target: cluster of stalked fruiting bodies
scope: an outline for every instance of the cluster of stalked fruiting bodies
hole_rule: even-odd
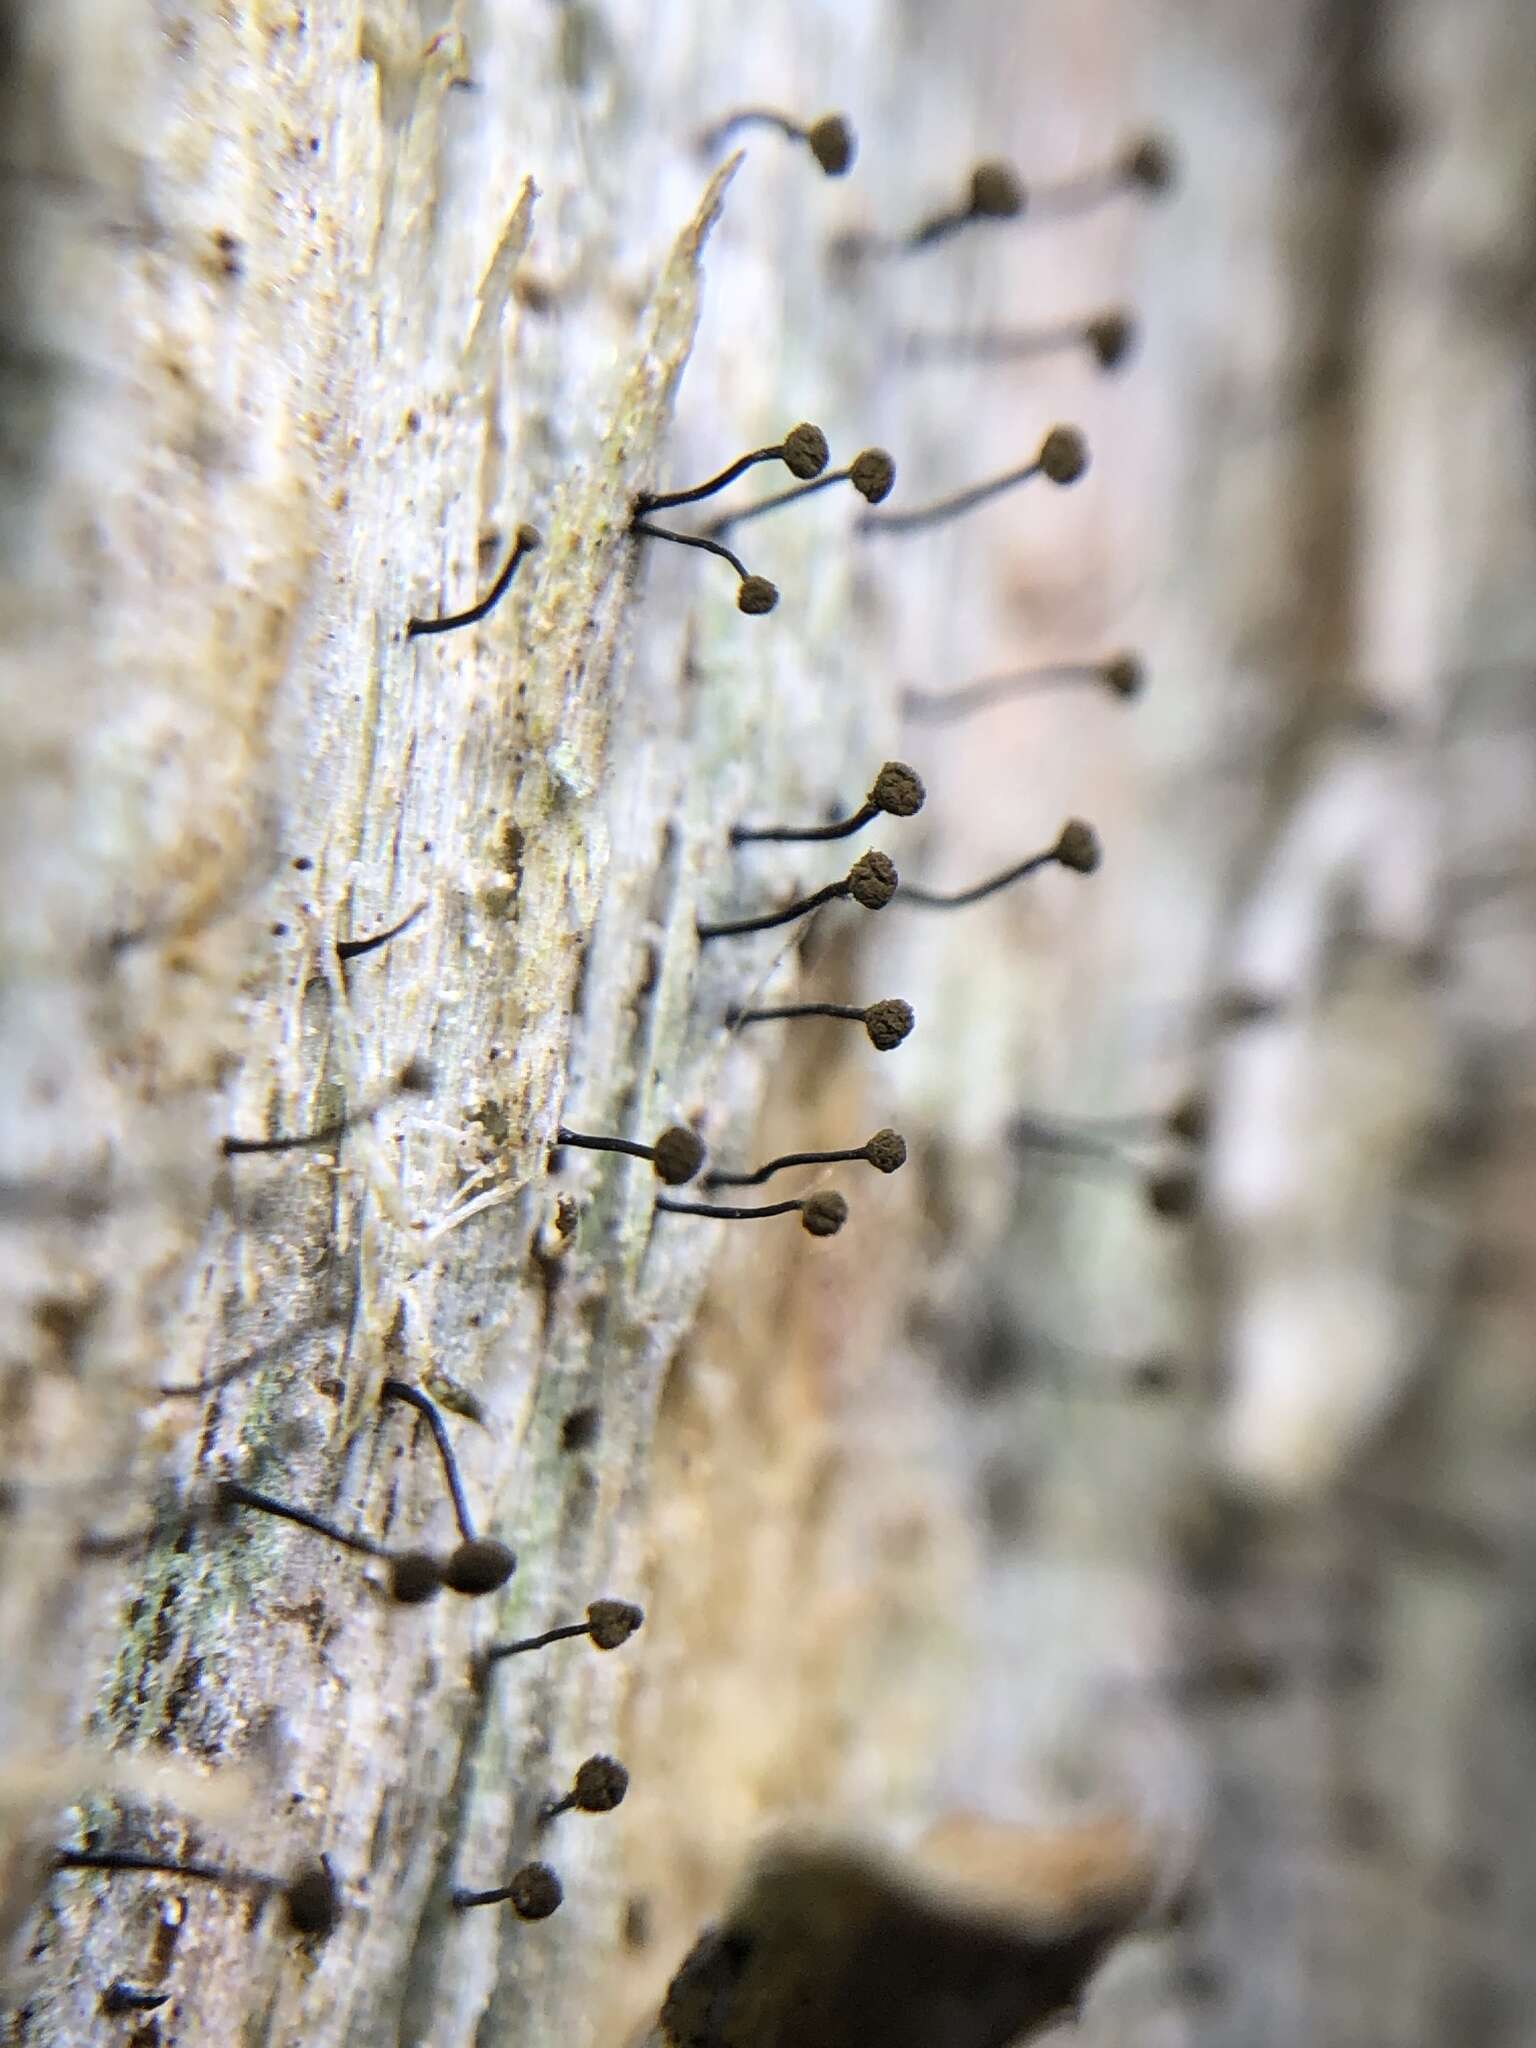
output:
[[[896,466],[886,450],[868,447],[835,469],[825,433],[805,421],[689,490],[641,492],[633,504],[629,531],[636,541],[665,540],[721,557],[737,574],[737,608],[754,617],[774,611],[780,592],[724,544],[725,533],[844,481],[865,501],[858,532],[901,534],[950,519],[1033,477],[1070,486],[1088,467],[1087,442],[1074,426],[1053,427],[1029,462],[914,511],[879,512],[895,485]],[[283,1520],[380,1564],[390,1600],[412,1606],[448,1593],[473,1600],[497,1593],[517,1570],[514,1550],[475,1528],[443,1414],[423,1389],[390,1377],[381,1398],[410,1407],[425,1422],[441,1464],[460,1539],[450,1550],[397,1549],[230,1477],[217,1488],[207,1515],[218,1522],[254,1512]],[[1009,164],[976,164],[961,200],[900,234],[844,236],[834,254],[847,265],[931,248],[974,224],[1070,214],[1123,189],[1163,190],[1173,174],[1167,147],[1147,137],[1102,168],[1057,187],[1029,190]],[[843,899],[873,911],[898,901],[945,909],[973,903],[1048,865],[1091,874],[1101,857],[1094,829],[1071,818],[1051,845],[968,889],[946,895],[903,882],[885,852],[864,852],[842,877],[797,900],[729,920],[697,923],[699,944],[776,929]],[[57,1871],[158,1873],[278,1899],[290,1934],[315,1941],[332,1932],[341,1911],[341,1887],[323,1854],[279,1873],[92,1842],[56,1850]],[[705,1190],[759,1186],[781,1171],[820,1164],[865,1162],[886,1175],[903,1167],[907,1144],[890,1128],[844,1150],[789,1152],[753,1168],[710,1170],[698,1131],[674,1124],[651,1141],[574,1130],[561,1123],[553,1146],[610,1151],[646,1161],[667,1190],[699,1180]],[[910,334],[903,343],[907,359],[1000,360],[1083,346],[1102,370],[1117,369],[1135,345],[1135,326],[1127,313],[1111,310],[1054,330]],[[1105,659],[1018,671],[942,693],[909,693],[903,708],[913,720],[964,717],[1018,691],[1087,681],[1129,700],[1144,684],[1140,659],[1122,652]],[[909,819],[926,800],[922,779],[907,763],[883,765],[862,802],[845,816],[819,826],[736,825],[730,843],[827,842],[851,836],[881,817]],[[618,1649],[643,1625],[642,1609],[627,1601],[600,1597],[575,1621],[481,1651],[475,1670],[483,1684],[501,1661],[580,1637],[604,1653]],[[859,1021],[878,1052],[900,1046],[916,1021],[907,1001],[890,997],[862,1007],[818,1002],[728,1007],[731,1028],[815,1016]],[[748,107],[720,122],[702,141],[713,150],[745,127],[769,127],[805,145],[827,176],[844,175],[857,153],[851,126],[838,114],[803,125],[772,109]],[[844,1196],[826,1189],[753,1208],[657,1195],[656,1211],[732,1220],[795,1214],[812,1237],[834,1236],[848,1219]],[[526,1922],[546,1918],[563,1902],[562,1882],[548,1863],[535,1859],[491,1889],[453,1889],[455,1910],[505,1903]],[[717,517],[700,532],[656,525],[654,514],[698,504],[771,461],[782,463],[795,481],[789,488]],[[579,1765],[567,1790],[540,1809],[541,1828],[567,1812],[608,1813],[624,1800],[629,1774],[615,1758],[596,1754]],[[536,527],[520,525],[505,563],[484,596],[461,611],[407,621],[410,639],[471,627],[491,613],[541,539]],[[225,1158],[324,1147],[377,1113],[386,1096],[319,1128],[284,1136],[220,1141]],[[1068,1136],[1020,1125],[1016,1140],[1092,1156],[1117,1156],[1122,1132]],[[102,1993],[102,2010],[115,2015],[150,2011],[169,1997],[119,1978]],[[424,914],[423,903],[383,931],[335,946],[343,963],[361,958],[401,935]],[[391,1094],[429,1091],[434,1081],[423,1061],[401,1069]],[[1162,1213],[1177,1213],[1175,1174],[1153,1199]],[[226,1383],[229,1374],[163,1394],[200,1394]]]

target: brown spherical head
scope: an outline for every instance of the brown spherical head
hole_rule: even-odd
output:
[[[1057,426],[1049,432],[1042,443],[1036,459],[1039,470],[1050,481],[1060,486],[1069,485],[1079,480],[1089,466],[1089,453],[1086,439],[1079,429],[1071,426]]]
[[[801,1217],[803,1228],[814,1237],[829,1237],[836,1234],[847,1220],[848,1208],[846,1201],[838,1192],[828,1190],[820,1192],[808,1198],[804,1204]]]
[[[1285,1013],[1285,1000],[1276,993],[1250,987],[1234,987],[1221,992],[1213,999],[1211,1016],[1218,1029],[1232,1031],[1274,1021]]]
[[[989,160],[976,164],[971,175],[969,210],[973,216],[1001,219],[1017,217],[1025,208],[1026,194],[1023,182],[1010,164],[1001,160]]]
[[[1163,1396],[1177,1390],[1181,1375],[1177,1358],[1164,1354],[1152,1354],[1136,1362],[1130,1369],[1127,1377],[1130,1390],[1139,1396]]]
[[[908,817],[920,812],[925,801],[926,791],[921,777],[906,763],[891,761],[884,764],[869,793],[869,801],[882,811],[897,817]]]
[[[1150,193],[1161,194],[1171,187],[1177,175],[1177,162],[1172,148],[1164,138],[1152,135],[1138,139],[1127,151],[1123,160],[1123,173],[1127,181]]]
[[[696,1132],[687,1127],[675,1126],[664,1130],[655,1142],[653,1149],[654,1170],[658,1178],[670,1186],[684,1185],[698,1174],[705,1161],[706,1148]]]
[[[827,114],[815,121],[807,132],[806,139],[822,170],[828,177],[845,175],[854,163],[857,147],[856,138],[848,120],[840,114]]]
[[[286,1918],[291,1931],[302,1936],[325,1937],[333,1931],[340,1917],[340,1898],[336,1882],[327,1863],[322,1859],[300,1870],[285,1888],[283,1896]]]
[[[1134,348],[1138,337],[1136,323],[1130,316],[1122,312],[1110,312],[1093,319],[1084,330],[1087,343],[1099,368],[1105,371],[1114,371],[1126,361]]]
[[[1102,668],[1103,681],[1116,694],[1127,701],[1141,694],[1145,681],[1145,666],[1138,656],[1128,651],[1107,659]]]
[[[853,900],[866,909],[877,910],[889,904],[897,890],[899,879],[894,863],[882,852],[873,849],[855,862],[847,877],[848,891]]]
[[[599,1599],[589,1604],[586,1610],[590,1640],[598,1650],[611,1651],[623,1645],[643,1625],[644,1611],[636,1604],[614,1599]]]
[[[888,496],[894,485],[896,473],[895,464],[888,452],[879,448],[868,448],[857,454],[849,468],[849,480],[869,504],[879,504]]]
[[[396,1085],[402,1093],[417,1095],[430,1095],[436,1086],[435,1072],[431,1062],[423,1057],[415,1056],[405,1062],[397,1074]]]
[[[1072,818],[1063,825],[1054,850],[1057,864],[1083,874],[1090,874],[1100,866],[1102,854],[1099,838],[1093,827],[1085,821]]]
[[[778,603],[779,595],[777,587],[769,580],[761,576],[749,575],[740,582],[737,597],[738,610],[748,615],[759,616],[772,612]]]
[[[533,1922],[548,1917],[558,1909],[563,1900],[563,1887],[557,1873],[544,1862],[530,1862],[515,1872],[508,1886],[508,1901],[519,1918]]]
[[[902,999],[883,999],[868,1006],[865,1012],[865,1027],[870,1041],[877,1051],[886,1052],[900,1045],[910,1033],[915,1023],[915,1014],[911,1006]]]
[[[1201,1146],[1207,1141],[1210,1125],[1210,1099],[1200,1091],[1192,1091],[1173,1106],[1166,1119],[1166,1129],[1171,1136],[1190,1145]]]
[[[1199,1203],[1199,1178],[1192,1170],[1180,1168],[1158,1173],[1150,1177],[1145,1185],[1146,1200],[1153,1213],[1164,1219],[1182,1221],[1194,1215]]]
[[[408,1605],[421,1604],[435,1597],[444,1583],[443,1568],[438,1559],[429,1553],[421,1551],[406,1551],[390,1559],[389,1586],[391,1598],[398,1603]]]
[[[578,1767],[573,1783],[571,1796],[577,1809],[584,1812],[597,1813],[611,1811],[622,1803],[629,1785],[629,1775],[623,1764],[611,1756],[595,1755],[587,1759]]]
[[[899,1170],[906,1162],[908,1154],[905,1139],[894,1130],[887,1128],[874,1133],[864,1147],[865,1156],[869,1163],[882,1173],[889,1174]]]
[[[451,1590],[465,1597],[479,1597],[496,1591],[507,1582],[516,1570],[516,1554],[510,1547],[494,1539],[481,1538],[462,1543],[452,1552],[443,1568],[443,1583]]]
[[[826,469],[830,453],[826,437],[820,428],[810,423],[802,422],[791,429],[782,442],[781,459],[797,480],[807,481],[818,477]]]
[[[519,524],[516,535],[516,542],[519,549],[525,552],[533,551],[542,546],[542,535],[539,529],[528,523]]]

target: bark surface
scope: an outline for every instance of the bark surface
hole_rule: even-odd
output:
[[[1164,1893],[1194,1873],[1178,1932],[1127,1946],[1087,2003],[1089,2043],[1516,2043],[1532,1998],[1531,1234],[1536,1213],[1522,1119],[1533,1020],[1530,306],[1536,24],[1514,2],[1159,6],[699,9],[630,0],[164,7],[40,0],[16,10],[5,72],[0,530],[0,1394],[10,1460],[0,1533],[7,2039],[23,2045],[613,2043],[632,2035],[764,1832],[805,1818],[903,1849],[939,1815],[1015,1825],[1011,1894],[1038,1913],[1156,1843]],[[1057,419],[1086,426],[1093,469],[920,536],[857,539],[844,489],[736,536],[780,606],[743,618],[725,564],[627,535],[635,492],[690,483],[803,419],[897,457],[899,510],[1028,460]],[[643,1162],[551,1149],[557,1124],[645,1137],[696,1120],[722,1166],[903,1130],[908,1168],[796,1175],[783,1194],[836,1184],[853,1210],[839,1238],[657,1215]],[[214,1524],[210,1487],[231,1473],[395,1545],[447,1545],[453,1524],[430,1441],[383,1379],[415,1380],[445,1404],[474,1512],[521,1560],[502,1595],[394,1610],[369,1562],[256,1516]],[[1047,182],[1155,123],[1179,142],[1177,202],[969,232],[906,262],[848,269],[833,236],[928,217],[992,154]],[[904,905],[700,949],[693,928],[818,888],[874,843],[913,881],[956,889],[1049,843],[1071,813],[1095,820],[1108,858],[948,917]],[[1158,1218],[1134,1169],[1070,1171],[1011,1140],[1019,1113],[1154,1114],[1196,1087],[1211,1107],[1195,1221]],[[49,1846],[89,1840],[279,1869],[324,1850],[345,1900],[337,1933],[309,1948],[235,1894],[145,1877],[47,1874]],[[1135,364],[1107,381],[1079,353],[1005,365],[908,360],[910,330],[1057,323],[1128,301],[1144,326]],[[900,691],[1131,645],[1149,660],[1145,703],[1090,689],[1021,697],[952,727],[900,722]],[[771,134],[718,171],[692,148],[710,120],[762,100],[853,115],[861,156],[843,182]],[[843,814],[898,751],[926,777],[928,808],[841,847],[728,847],[730,825]],[[641,1600],[646,1629],[611,1657],[570,1642],[476,1680],[478,1650],[574,1618],[601,1593]],[[728,1028],[734,1003],[909,998],[919,1027],[887,1058],[844,1021]],[[538,1854],[559,1866],[567,1903],[540,1926],[448,1905]],[[471,602],[526,519],[543,534],[500,608],[472,632],[408,640],[405,621]],[[591,1751],[621,1755],[633,1788],[615,1815],[537,1817]],[[220,1137],[298,1131],[371,1111],[331,1149],[221,1160]],[[114,1980],[171,1994],[157,2013],[103,2015]],[[421,905],[421,918],[376,953],[337,955]]]

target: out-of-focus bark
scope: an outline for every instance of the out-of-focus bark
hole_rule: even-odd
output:
[[[1535,1787],[1529,1661],[1533,1395],[1517,1331],[1530,1321],[1536,1192],[1524,1115],[1535,1009],[1530,790],[1536,762],[1536,497],[1529,378],[1536,27],[1528,9],[1491,1],[1453,11],[1411,4],[1319,15],[1302,80],[1317,83],[1314,163],[1333,164],[1323,218],[1299,223],[1294,275],[1313,302],[1322,348],[1297,363],[1298,406],[1269,429],[1314,452],[1302,481],[1329,492],[1308,520],[1325,602],[1321,645],[1281,631],[1252,672],[1282,719],[1244,839],[1250,876],[1213,927],[1212,981],[1277,999],[1274,1014],[1219,1038],[1211,1060],[1217,1121],[1204,1271],[1219,1362],[1217,1470],[1261,1501],[1252,1523],[1214,1524],[1195,1544],[1186,1644],[1212,1784],[1208,1928],[1193,1938],[1202,2027],[1241,2041],[1515,2042],[1529,2031]],[[1309,264],[1314,241],[1348,262]]]
[[[1529,1398],[1521,1366],[1532,1208],[1518,1115],[1531,1020],[1531,516],[1525,360],[1534,29],[1512,0],[1469,5],[845,8],[259,5],[180,17],[80,3],[19,12],[9,136],[3,763],[5,1417],[18,1481],[1,1528],[7,1911],[27,1929],[8,2024],[28,2046],[98,2040],[113,1977],[172,1992],[140,2042],[612,2041],[641,2026],[754,1842],[787,1818],[906,1847],[940,1814],[1011,1823],[1029,1911],[1082,1883],[1059,1840],[1154,1842],[1160,1900],[1191,1870],[1178,1939],[1131,1944],[1087,2002],[1090,2042],[1515,2041],[1530,1988]],[[1073,493],[1036,488],[923,538],[853,541],[842,491],[739,537],[784,594],[771,620],[741,618],[723,565],[623,540],[637,485],[699,476],[809,416],[841,458],[884,442],[911,504],[1027,458],[1056,418],[1085,422],[1095,464]],[[695,949],[692,925],[840,874],[842,849],[726,850],[728,824],[844,805],[897,749],[929,780],[924,817],[873,833],[911,879],[961,885],[1093,817],[1108,859],[960,914],[833,912],[809,943]],[[522,1556],[496,1611],[388,1611],[360,1565],[286,1530],[187,1531],[184,1509],[228,1469],[397,1541],[446,1538],[438,1475],[409,1418],[376,1411],[386,1371],[441,1389],[478,1511]],[[904,1175],[839,1174],[854,1213],[838,1241],[658,1218],[643,1166],[547,1155],[556,1122],[639,1131],[696,1116],[722,1162],[904,1129]],[[1040,177],[1094,163],[1147,124],[1173,132],[1186,175],[1171,205],[1012,225],[855,275],[826,256],[836,229],[917,220],[993,153]],[[54,1879],[19,1854],[83,1828],[270,1865],[324,1848],[344,1884],[343,1925],[313,1958],[221,1896],[142,1880]],[[1008,1141],[1018,1111],[1154,1112],[1199,1087],[1213,1111],[1198,1219],[1155,1218],[1135,1172],[1063,1173]],[[1004,367],[903,361],[907,328],[1066,319],[1128,298],[1144,324],[1139,357],[1108,383],[1080,355]],[[1148,656],[1150,694],[1024,697],[963,727],[899,727],[897,690],[1133,644]],[[761,138],[723,195],[686,142],[711,116],[763,98],[853,113],[860,162],[834,187],[791,144]],[[432,1098],[391,1102],[344,1149],[216,1166],[219,1133],[298,1129],[379,1094],[410,1055],[432,1060]],[[886,1060],[843,1025],[724,1029],[745,994],[911,999],[919,1030]],[[473,1649],[568,1618],[601,1591],[642,1598],[647,1629],[611,1659],[570,1644],[471,1684]],[[406,643],[405,618],[468,600],[524,517],[545,534],[503,609],[474,634]],[[536,1851],[560,1864],[567,1904],[537,1929],[446,1905]],[[536,1807],[584,1753],[612,1747],[633,1771],[623,1809],[537,1835]],[[420,923],[343,972],[331,942],[378,929],[423,899]],[[133,1533],[155,1513],[149,1549],[81,1559],[81,1537]],[[211,1397],[160,1397],[260,1352]]]
[[[935,1286],[937,1353],[973,1397],[975,1458],[995,1520],[982,1672],[957,1750],[956,1783],[986,1733],[1010,1745],[1015,1803],[1047,1808],[1123,1785],[1186,1844],[1193,1874],[1178,1940],[1128,1951],[1087,2008],[1091,2041],[1516,2041],[1526,2034],[1532,1821],[1530,1682],[1531,1391],[1518,1337],[1531,1312],[1528,1081],[1531,1048],[1532,458],[1527,352],[1536,27],[1519,6],[1124,10],[1136,50],[1127,100],[1178,136],[1188,178],[1138,266],[1146,345],[1118,442],[1100,437],[1135,545],[1107,563],[1096,632],[1144,647],[1152,683],[1117,745],[1108,708],[1022,700],[956,732],[942,779],[967,785],[984,834],[1012,777],[1032,793],[1061,757],[1102,784],[1070,795],[1104,823],[1107,863],[1071,947],[1024,977],[1006,918],[928,942],[924,972],[966,1006],[966,1079],[932,1069],[933,1132],[967,1208],[963,1261]],[[1019,1150],[1001,1191],[1000,1110],[1158,1114],[1197,1088],[1210,1104],[1200,1215],[1183,1228],[1150,1213],[1142,1175]],[[952,674],[1060,651],[1060,607],[1021,649],[1017,619]],[[1040,552],[1018,529],[1016,586],[1037,596]],[[1070,1031],[1040,1023],[1065,971]],[[1149,1168],[1188,1157],[1168,1138],[1140,1151]]]

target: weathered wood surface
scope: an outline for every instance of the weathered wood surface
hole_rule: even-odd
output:
[[[686,138],[770,68],[793,104],[815,94],[816,37],[659,36],[651,13],[512,7],[470,22],[403,9],[251,7],[167,24],[129,6],[36,12],[21,63],[15,203],[30,245],[20,333],[51,365],[12,557],[9,925],[8,1166],[22,1195],[11,1232],[12,1447],[35,1481],[7,1529],[6,1632],[23,1650],[6,1697],[17,1838],[58,1839],[61,1797],[111,1778],[98,1753],[244,1772],[240,1812],[218,1811],[196,1839],[260,1869],[324,1848],[345,1884],[344,1923],[316,1958],[252,1933],[241,1901],[134,1880],[58,1879],[15,1980],[17,2041],[93,2040],[113,1977],[175,1991],[147,2034],[180,2041],[563,2039],[592,2023],[594,1981],[618,1934],[617,1829],[567,1821],[556,1849],[571,1899],[534,1945],[504,1915],[451,1915],[450,1885],[491,1882],[531,1851],[536,1807],[583,1753],[612,1743],[639,1658],[564,1651],[471,1686],[473,1648],[566,1617],[599,1591],[648,1593],[647,1488],[657,1407],[718,1247],[712,1225],[651,1220],[651,1176],[622,1161],[545,1163],[556,1121],[639,1130],[697,1115],[721,1156],[744,1153],[775,1036],[728,1038],[722,1013],[786,956],[779,937],[699,958],[692,919],[842,869],[844,851],[727,866],[723,827],[749,805],[790,812],[863,786],[890,723],[888,682],[850,637],[845,505],[763,540],[786,598],[776,619],[743,620],[718,563],[636,553],[623,532],[633,491],[820,416],[845,456],[865,436],[855,304],[832,297],[813,253],[834,216],[828,189],[798,152],[758,149],[719,261],[728,312],[687,389],[687,430],[669,432],[701,305],[700,256],[724,193]],[[391,1614],[356,1561],[261,1522],[187,1530],[183,1508],[228,1469],[402,1544],[446,1532],[438,1474],[408,1420],[375,1407],[386,1370],[460,1392],[484,1421],[456,1425],[471,1495],[523,1564],[493,1616],[454,1603]],[[379,1095],[407,1057],[432,1061],[432,1096],[392,1102],[340,1149],[213,1167],[219,1133],[300,1129]],[[406,616],[464,601],[524,517],[545,537],[505,606],[473,636],[406,642]],[[121,1814],[94,1795],[70,1825],[182,1847],[180,1811],[117,1766]],[[785,1269],[823,1292],[805,1350],[830,1356],[859,1234],[811,1269],[790,1222]],[[81,1532],[136,1528],[152,1497],[168,1507],[148,1554],[76,1564]],[[340,971],[331,941],[376,929],[424,898],[428,914],[390,949]],[[258,1346],[268,1354],[209,1398],[156,1395],[219,1375]],[[109,1196],[104,1218],[47,1213],[82,1180]],[[798,1450],[783,1480],[791,1523],[815,1490]],[[566,1449],[565,1423],[594,1408],[591,1447]],[[859,1190],[878,1243],[879,1192]]]
[[[1186,1933],[1129,1949],[1087,2006],[1090,2042],[1519,2040],[1532,1879],[1527,1645],[1529,1190],[1509,1118],[1529,1032],[1530,468],[1520,324],[1529,287],[1531,27],[1519,6],[950,8],[392,7],[248,6],[182,18],[77,3],[29,19],[5,203],[20,240],[6,366],[3,1132],[8,1185],[106,1189],[106,1213],[5,1220],[6,1436],[22,1485],[0,1530],[10,1914],[42,1888],[16,1850],[88,1820],[265,1864],[323,1846],[346,1884],[343,1927],[313,1959],[218,1896],[139,1881],[55,1880],[11,1980],[16,2042],[613,2042],[637,2025],[763,1829],[797,1813],[901,1842],[947,1807],[1026,1822],[1130,1811],[1197,1877]],[[1096,466],[1074,493],[1031,493],[923,540],[853,545],[841,492],[741,540],[785,595],[771,620],[741,619],[721,564],[629,550],[620,530],[637,484],[698,476],[800,417],[896,453],[907,503],[1026,457],[1055,417],[1087,424]],[[1107,864],[952,918],[836,911],[796,966],[779,938],[696,953],[691,922],[842,871],[839,849],[724,856],[728,823],[846,800],[898,744],[933,791],[919,824],[874,835],[914,878],[958,885],[1047,841],[1069,811],[1102,825]],[[429,1445],[374,1398],[386,1370],[462,1391],[485,1421],[452,1420],[476,1508],[523,1560],[496,1608],[391,1613],[361,1566],[292,1531],[180,1532],[179,1505],[230,1468],[403,1542],[449,1529]],[[545,1154],[556,1121],[645,1131],[696,1114],[722,1160],[902,1127],[914,1162],[896,1181],[846,1178],[853,1219],[835,1244],[651,1217],[643,1167]],[[836,228],[916,219],[988,151],[1041,171],[1090,163],[1150,119],[1175,133],[1189,173],[1176,207],[981,236],[854,284],[823,257]],[[1195,1083],[1215,1110],[1205,1215],[1190,1234],[1150,1219],[1134,1183],[1021,1169],[1002,1133],[1019,1108],[1154,1109]],[[1140,360],[1109,387],[1079,362],[902,368],[904,325],[1066,318],[1127,296],[1146,318]],[[1130,643],[1150,659],[1148,701],[1028,698],[964,727],[900,730],[897,690]],[[559,1824],[566,1907],[540,1928],[445,1911],[448,1885],[492,1882],[529,1851],[537,1801],[604,1747],[635,1775],[618,1814]],[[772,139],[753,144],[715,221],[688,135],[724,107],[762,98],[853,113],[863,154],[842,187]],[[730,1000],[796,989],[841,999],[908,995],[919,1031],[887,1061],[833,1026],[727,1034]],[[647,1630],[611,1659],[569,1645],[471,1686],[472,1648],[574,1614],[598,1591],[644,1600]],[[369,1096],[418,1053],[437,1080],[328,1154],[214,1164],[220,1132],[294,1129]],[[405,643],[404,617],[468,599],[524,517],[546,538],[501,611],[473,634]],[[168,1514],[148,1554],[76,1562],[80,1533],[134,1529],[149,1502]],[[173,1990],[158,2020],[104,2022],[95,2001],[113,1975]],[[330,947],[425,902],[418,926],[342,974]],[[1233,984],[1282,999],[1273,1020],[1233,1037],[1212,1016]],[[271,1343],[272,1355],[210,1400],[156,1399]],[[565,1449],[565,1420],[591,1407],[596,1440]]]

